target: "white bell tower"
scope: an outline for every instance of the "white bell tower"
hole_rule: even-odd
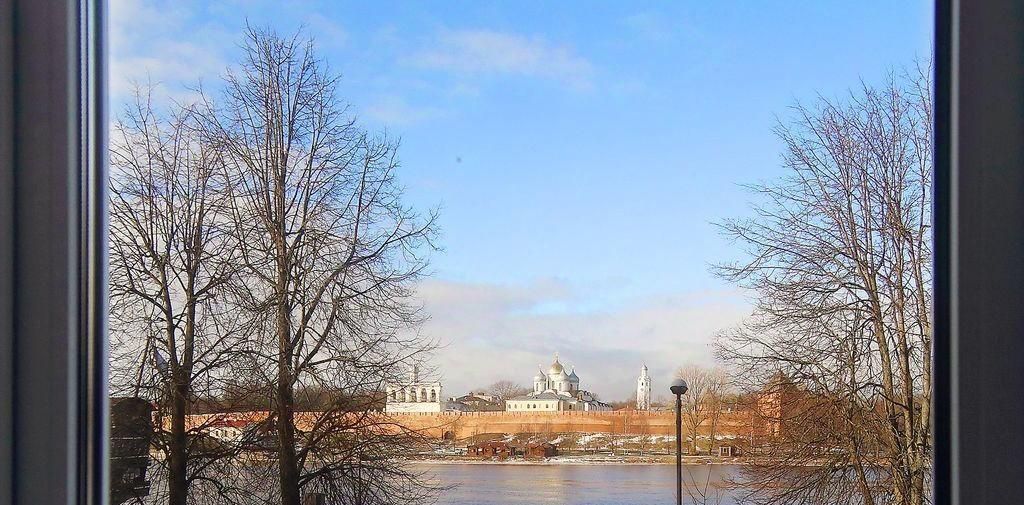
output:
[[[652,388],[647,366],[644,364],[641,369],[641,373],[637,380],[636,410],[649,410],[651,406],[651,392]]]

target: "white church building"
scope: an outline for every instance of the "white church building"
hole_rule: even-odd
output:
[[[541,366],[533,381],[533,392],[506,400],[505,411],[520,412],[590,411],[612,411],[611,405],[600,401],[590,392],[580,389],[580,380],[573,367],[567,374],[565,367],[560,363],[556,353],[554,361],[545,373]]]
[[[426,413],[441,412],[445,410],[447,402],[444,400],[441,382],[437,381],[421,380],[418,371],[418,367],[414,367],[408,383],[391,385],[386,387],[385,413]]]

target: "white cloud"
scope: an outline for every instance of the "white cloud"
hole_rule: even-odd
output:
[[[147,56],[136,55],[113,58],[110,65],[112,94],[118,98],[128,97],[136,83],[144,87],[148,83],[165,86],[173,97],[180,99],[193,94],[189,90],[203,81],[211,81],[219,77],[225,68],[224,61],[205,48],[189,43],[178,43],[168,42],[155,47],[153,53]]]
[[[304,17],[304,23],[308,26],[310,31],[315,34],[314,39],[319,46],[340,47],[345,45],[349,38],[349,34],[340,24],[321,14],[317,13],[310,13]]]
[[[635,390],[635,378],[644,362],[651,368],[657,388],[666,385],[673,370],[684,363],[710,364],[713,360],[711,345],[713,334],[737,323],[751,310],[737,293],[723,292],[691,293],[637,300],[623,306],[596,310],[577,310],[588,303],[587,293],[558,280],[537,281],[526,285],[508,286],[429,280],[420,287],[419,294],[431,319],[423,328],[423,332],[448,344],[438,351],[435,362],[450,396],[503,379],[511,379],[528,385],[539,364],[550,364],[553,353],[558,352],[566,364],[576,366],[584,388],[594,391],[606,399],[617,400],[630,397]]]
[[[362,115],[367,119],[381,124],[385,126],[397,126],[414,124],[443,115],[444,111],[435,107],[410,105],[402,96],[388,95],[379,98],[362,109]]]
[[[578,55],[569,47],[551,44],[541,37],[532,37],[486,30],[457,30],[441,32],[434,47],[421,51],[413,56],[412,61],[416,65],[468,74],[493,74],[520,75],[553,79],[578,88],[590,88],[593,68],[589,61]]]
[[[621,21],[625,27],[631,30],[641,38],[651,42],[661,43],[685,40],[690,43],[706,43],[706,38],[700,28],[684,16],[667,16],[661,13],[647,12],[638,12],[625,17]]]
[[[111,0],[110,21],[111,53],[110,58],[110,76],[111,94],[115,102],[128,99],[135,84],[145,85],[149,83],[164,85],[168,94],[177,99],[183,99],[190,95],[188,88],[196,85],[201,80],[212,80],[220,76],[226,65],[225,48],[234,47],[234,36],[220,28],[195,22],[194,14],[182,5],[173,3],[156,5],[136,0]]]

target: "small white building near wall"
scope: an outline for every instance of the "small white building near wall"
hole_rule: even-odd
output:
[[[440,381],[424,381],[419,379],[418,368],[415,367],[408,383],[390,385],[386,387],[386,395],[385,413],[432,413],[445,411],[447,403],[444,399],[442,385]]]
[[[506,410],[516,412],[531,411],[548,412],[574,410],[576,406],[574,399],[571,395],[564,395],[548,391],[537,394],[526,395],[506,400]]]

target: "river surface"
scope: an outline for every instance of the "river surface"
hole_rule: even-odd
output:
[[[457,486],[439,496],[438,505],[524,505],[547,504],[580,505],[674,505],[675,466],[669,465],[605,465],[439,464],[426,465],[442,484]],[[693,490],[683,493],[683,503],[732,505],[739,502],[725,490],[716,492],[715,484],[721,485],[724,479],[738,472],[738,467],[721,465],[688,465],[684,470],[684,482],[697,482],[702,486],[710,480],[710,497],[705,503]]]

